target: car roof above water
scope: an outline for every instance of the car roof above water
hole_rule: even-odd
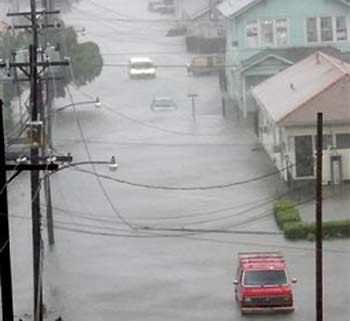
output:
[[[130,63],[152,63],[152,60],[150,58],[146,57],[131,57],[129,60]]]

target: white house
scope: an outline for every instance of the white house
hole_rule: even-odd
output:
[[[262,145],[281,173],[285,180],[309,180],[315,178],[315,158],[317,113],[322,111],[324,120],[323,141],[323,179],[326,184],[331,183],[335,184],[350,180],[350,65],[321,52],[316,52],[305,59],[266,80],[252,89],[252,95],[258,105],[258,118],[259,138]]]

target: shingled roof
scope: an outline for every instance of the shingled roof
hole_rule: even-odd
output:
[[[323,112],[325,123],[350,123],[350,65],[335,58],[318,51],[294,65],[268,79],[252,89],[252,94],[259,106],[265,110],[277,124],[288,126],[306,125],[315,123],[317,112]]]

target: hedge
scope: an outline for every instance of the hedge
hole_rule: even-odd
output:
[[[315,223],[306,223],[302,222],[300,215],[295,203],[289,200],[284,199],[280,199],[275,202],[273,208],[274,216],[278,225],[283,232],[286,238],[294,240],[299,239],[307,239],[311,240],[315,239],[315,229],[316,231]],[[350,237],[350,219],[346,220],[326,221],[322,223],[323,236],[325,238],[339,238]]]
[[[280,229],[284,230],[284,225],[288,223],[294,222],[295,223],[301,222],[301,218],[298,210],[294,202],[285,199],[281,199],[277,201],[276,201],[274,205],[274,215],[277,223],[280,228]]]
[[[283,225],[284,229],[283,229],[285,237],[288,239],[294,239],[292,240],[301,239],[305,239],[310,238],[310,237],[314,231],[314,229],[310,226],[313,224],[308,224],[301,222],[289,222]]]

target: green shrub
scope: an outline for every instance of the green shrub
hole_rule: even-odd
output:
[[[276,200],[273,207],[274,213],[282,211],[287,209],[294,208],[296,205],[293,201],[286,199],[281,198],[281,199]]]
[[[273,211],[275,219],[280,229],[284,231],[285,238],[293,240],[300,239],[313,241],[315,239],[316,229],[315,223],[303,223],[301,219],[299,211],[296,206],[295,202],[285,199],[279,199],[274,203],[273,207]],[[346,237],[350,237],[350,219],[346,220],[332,221],[327,221],[323,222],[323,239]]]
[[[347,237],[350,237],[350,220],[339,220],[335,221],[327,221],[323,223],[323,236],[326,238]]]
[[[287,239],[295,240],[298,239],[307,239],[309,234],[310,234],[310,229],[309,224],[307,224],[300,222],[288,222],[283,225],[284,229],[284,234]]]
[[[296,207],[294,202],[288,200],[283,199],[276,201],[274,204],[274,215],[277,223],[280,228],[280,229],[284,230],[284,226],[286,223],[295,222],[301,222],[301,218],[298,210]]]
[[[307,239],[311,241],[315,240],[316,228],[315,223],[290,222],[283,224],[284,235],[288,239],[294,239],[292,240],[301,239]],[[350,220],[341,220],[337,221],[329,221],[323,222],[323,238],[325,239],[345,237],[350,237]]]

